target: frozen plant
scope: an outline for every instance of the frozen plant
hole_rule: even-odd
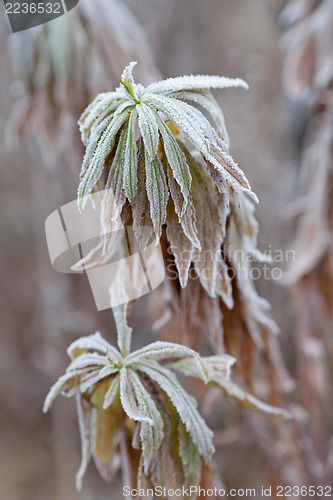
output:
[[[78,191],[78,208],[83,211],[91,193],[104,190],[101,211],[102,238],[98,245],[74,266],[76,270],[106,263],[122,246],[113,227],[120,213],[124,225],[133,226],[134,235],[142,249],[155,237],[160,241],[166,266],[171,251],[178,278],[172,281],[168,273],[162,288],[169,296],[161,295],[160,306],[166,310],[170,307],[186,320],[180,328],[178,323],[172,332],[192,347],[196,340],[194,320],[208,335],[214,355],[201,358],[187,347],[159,342],[130,354],[130,333],[126,323],[126,308],[122,310],[121,322],[118,308],[114,310],[117,321],[119,351],[110,374],[110,363],[106,349],[101,357],[70,348],[72,364],[51,391],[46,403],[46,409],[54,397],[64,388],[66,395],[77,395],[79,416],[84,403],[88,422],[96,422],[90,414],[99,410],[106,419],[116,418],[115,403],[119,388],[118,408],[131,419],[140,423],[129,426],[132,445],[124,455],[139,472],[135,477],[140,484],[145,476],[151,484],[174,479],[160,476],[155,464],[167,466],[170,461],[186,475],[176,479],[178,484],[197,484],[200,480],[201,457],[208,459],[209,430],[193,409],[196,421],[185,421],[184,412],[188,406],[186,398],[177,403],[163,377],[156,377],[156,371],[174,381],[171,368],[211,383],[222,394],[227,394],[248,408],[256,408],[272,414],[287,415],[284,411],[261,402],[226,377],[225,362],[235,359],[224,353],[236,350],[240,358],[242,382],[251,387],[254,349],[267,349],[267,370],[277,364],[269,336],[278,329],[267,312],[269,304],[258,296],[250,278],[246,279],[237,273],[244,268],[248,271],[247,253],[262,257],[256,248],[257,224],[253,214],[256,198],[245,175],[229,153],[229,140],[222,112],[211,92],[211,88],[248,87],[244,80],[202,75],[171,78],[144,87],[133,80],[132,70],[136,63],[132,62],[123,71],[119,87],[115,91],[99,94],[83,113],[79,121],[82,140],[86,148]],[[172,433],[180,429],[170,419],[162,420],[166,410],[174,413],[188,432],[187,457],[177,451],[175,459]],[[84,441],[88,432],[86,426],[83,430],[84,449],[92,448],[96,463],[100,463],[93,441],[96,431],[90,431],[90,443]],[[196,432],[199,420],[203,425],[206,446],[201,445]],[[145,419],[148,411],[155,422],[155,434]],[[98,347],[81,338],[79,344],[85,349]],[[85,453],[79,475],[79,484],[89,456]],[[106,468],[115,471],[115,462],[109,455]],[[98,404],[94,400],[95,389],[103,386]],[[133,387],[127,394],[123,389],[125,377]],[[189,279],[189,272],[194,269],[199,280]],[[118,266],[125,282],[129,275]],[[121,468],[127,474],[129,467],[124,461]],[[109,417],[101,411],[104,401]],[[270,386],[261,395],[268,398]],[[178,436],[176,450],[184,439]],[[110,293],[118,293],[110,282]],[[177,381],[177,393],[184,394]],[[142,402],[140,392],[146,396],[146,403]],[[125,399],[132,395],[131,404]],[[199,106],[208,114],[209,118],[204,115]]]
[[[177,370],[204,382],[218,385],[249,407],[259,408],[264,411],[281,415],[286,414],[283,410],[267,406],[244,392],[229,380],[231,367],[235,361],[233,357],[226,355],[203,357],[187,347],[174,343],[157,341],[130,353],[132,329],[126,323],[126,307],[113,308],[118,332],[118,351],[98,333],[74,341],[67,350],[71,362],[66,371],[53,386],[45,400],[44,411],[48,410],[57,395],[61,393],[67,397],[76,397],[82,445],[82,462],[76,477],[77,488],[81,489],[83,477],[91,455],[102,477],[107,480],[111,480],[121,465],[125,485],[140,488],[155,486],[171,486],[175,480],[178,487],[200,484],[202,466],[209,466],[214,449],[212,440],[213,434],[199,413],[195,399],[184,390],[172,370]]]

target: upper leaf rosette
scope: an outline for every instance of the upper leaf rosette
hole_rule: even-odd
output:
[[[95,189],[105,189],[101,215],[104,232],[109,233],[111,224],[122,211],[127,199],[131,208],[134,233],[141,246],[145,246],[154,231],[158,239],[166,222],[167,238],[174,255],[181,285],[186,286],[190,266],[193,261],[203,286],[211,296],[221,295],[227,304],[231,305],[230,286],[224,269],[222,286],[216,283],[217,266],[224,266],[217,262],[226,229],[226,221],[232,199],[244,193],[257,200],[244,174],[229,154],[229,140],[222,112],[209,89],[214,88],[240,87],[248,88],[244,80],[215,76],[185,76],[172,78],[152,84],[146,88],[134,82],[132,71],[136,63],[132,62],[124,70],[119,87],[113,92],[99,94],[83,113],[79,121],[82,140],[86,147],[81,173],[81,180],[78,190],[78,206],[83,211],[88,196]],[[190,101],[203,107],[209,114],[215,126],[195,107],[183,101]],[[203,270],[208,271],[209,279],[205,278]],[[206,225],[209,219],[212,230]]]
[[[125,197],[132,203],[137,196],[140,165],[140,155],[145,170],[147,194],[151,207],[151,216],[156,225],[166,217],[166,207],[168,196],[167,177],[163,163],[164,158],[184,198],[181,209],[184,213],[189,198],[191,182],[191,173],[186,156],[167,123],[173,124],[202,156],[210,173],[212,165],[217,174],[212,174],[220,191],[228,192],[231,185],[236,191],[241,189],[256,199],[245,176],[228,153],[228,137],[222,112],[210,92],[209,88],[248,87],[244,80],[213,76],[185,76],[172,78],[152,84],[146,88],[134,82],[132,71],[136,63],[132,62],[125,69],[121,78],[121,85],[113,92],[99,94],[83,113],[79,122],[82,140],[87,148],[81,171],[81,180],[78,191],[79,205],[82,210],[86,200],[85,196],[90,194],[106,167],[107,173],[107,186],[112,188],[118,205],[125,202]],[[216,130],[200,111],[182,100],[193,101],[202,106],[209,112],[216,125]],[[157,211],[162,212],[156,221]],[[142,148],[138,140],[142,138]]]

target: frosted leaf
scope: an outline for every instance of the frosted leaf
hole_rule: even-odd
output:
[[[225,222],[221,216],[221,211],[223,211],[223,198],[217,196],[215,189],[209,188],[209,180],[205,179],[205,175],[194,162],[191,162],[191,170],[193,174],[192,187],[194,207],[196,212],[197,228],[198,237],[201,243],[201,251],[195,248],[193,262],[201,283],[211,297],[216,296],[216,284],[218,264],[222,258],[221,253],[221,246],[223,241],[225,230],[224,226]]]
[[[98,95],[90,105],[85,110],[82,114],[78,122],[81,135],[81,139],[84,145],[87,146],[91,137],[92,129],[95,130],[106,117],[114,112],[120,104],[123,104],[126,100],[126,96],[121,96],[120,92],[106,92]]]
[[[133,215],[133,228],[135,236],[141,248],[146,248],[153,233],[153,224],[150,215],[150,206],[147,194],[146,185],[145,158],[145,153],[143,145],[141,141],[138,162],[138,186],[136,198],[132,204],[133,208],[132,217]]]
[[[129,369],[129,377],[132,383],[141,414],[150,419],[151,423],[142,419],[141,422],[140,434],[144,467],[145,474],[148,474],[154,455],[160,446],[164,436],[163,429],[163,421],[154,401],[140,380],[139,376],[133,371]]]
[[[82,457],[80,466],[78,471],[76,475],[76,487],[79,492],[82,488],[82,480],[85,473],[91,456],[90,447],[90,428],[91,422],[88,403],[83,399],[79,393],[76,393],[76,403],[78,418],[80,434],[81,442],[81,453]]]
[[[179,216],[179,221],[181,225],[182,229],[184,233],[191,242],[194,248],[196,248],[199,252],[201,249],[201,244],[196,225],[196,214],[192,199],[192,197],[190,196],[187,203],[186,208],[183,215]]]
[[[149,155],[150,159],[155,158],[157,152],[159,140],[158,125],[154,112],[146,104],[142,103],[137,106],[139,127],[145,148]]]
[[[209,462],[210,458],[214,451],[212,440],[213,433],[208,427],[196,409],[196,402],[182,387],[175,376],[168,370],[160,366],[157,363],[141,361],[137,363],[137,368],[145,373],[160,386],[161,389],[166,392],[172,403],[175,407],[179,415],[187,430],[191,436],[193,441],[198,448],[201,455],[205,458],[206,462]]]
[[[131,339],[132,333],[132,329],[127,323],[127,314],[128,304],[122,304],[124,305],[114,306],[112,310],[116,324],[117,330],[117,342],[122,356],[126,356],[130,351]]]
[[[197,484],[200,476],[201,471],[200,462],[200,454],[184,424],[180,420],[178,424],[179,455],[183,468],[186,484]]]
[[[111,382],[108,390],[106,394],[105,393],[105,398],[103,404],[103,409],[106,409],[111,406],[116,396],[118,395],[120,387],[120,376],[118,373]]]
[[[145,159],[146,181],[147,196],[150,204],[150,214],[156,236],[159,240],[162,232],[162,226],[165,222],[166,218],[166,210],[169,193],[163,168],[161,161],[158,156],[151,160],[147,154]]]
[[[184,133],[184,134],[200,152],[205,153],[209,152],[208,140],[212,141],[217,139],[217,133],[209,123],[208,121],[200,111],[191,106],[186,103],[176,99],[152,95],[147,100],[152,107],[161,112],[180,130]]]
[[[86,390],[95,385],[100,381],[110,375],[117,373],[119,369],[113,366],[113,367],[109,365],[110,366],[106,366],[100,370],[97,371],[95,370],[86,374],[83,374],[80,378],[80,390],[83,394]]]
[[[166,229],[168,241],[170,242],[170,248],[174,256],[176,265],[178,272],[178,276],[181,286],[184,287],[187,285],[189,269],[192,261],[194,247],[192,243],[184,233],[177,216],[171,209],[168,214],[166,222],[167,224],[167,229]]]
[[[137,363],[141,359],[157,361],[160,360],[166,360],[174,358],[192,357],[197,366],[200,374],[200,378],[207,381],[207,369],[199,354],[195,351],[185,346],[179,344],[168,342],[156,341],[132,353],[125,358],[123,364],[125,366],[129,366],[134,363]]]
[[[78,205],[80,210],[83,210],[87,200],[86,196],[90,194],[93,188],[100,177],[104,167],[104,161],[113,148],[116,134],[128,117],[129,116],[128,103],[125,103],[120,106],[114,114],[112,119],[108,126],[106,127],[99,140],[96,148],[90,161],[90,152],[88,147],[83,163],[83,164],[88,163],[89,165],[80,183],[78,190]]]
[[[119,250],[123,241],[123,235],[122,231],[114,231],[110,234],[107,234],[89,253],[70,268],[75,271],[90,269],[95,266],[101,266],[107,263]]]
[[[197,90],[215,88],[242,87],[248,90],[248,86],[246,82],[239,78],[234,79],[226,77],[202,75],[191,75],[189,76],[182,76],[168,79],[158,82],[152,84],[147,87],[145,94],[150,94],[154,93],[161,94],[186,90]]]
[[[69,372],[77,370],[77,369],[94,367],[98,366],[103,367],[107,362],[105,356],[100,355],[96,353],[84,353],[79,356],[72,361],[68,367],[66,371]]]
[[[178,216],[180,218],[185,212],[188,200],[184,198],[182,191],[179,185],[175,180],[169,163],[167,166],[167,172],[168,184],[172,200],[173,200],[175,212]]]
[[[121,359],[119,352],[109,343],[105,340],[99,332],[95,332],[95,334],[86,337],[82,337],[78,339],[71,343],[67,350],[67,352],[70,358],[74,360],[75,355],[75,351],[88,350],[97,350],[102,352],[111,356],[115,363],[118,363]]]
[[[125,149],[124,160],[123,185],[128,199],[131,203],[133,201],[136,195],[137,187],[137,161],[136,128],[136,122],[138,113],[135,107],[131,112],[128,124],[128,131]]]
[[[186,100],[193,101],[205,108],[209,112],[215,123],[217,127],[219,133],[219,137],[223,140],[227,149],[229,146],[229,138],[225,123],[223,112],[210,91],[208,90],[197,90],[195,91],[183,91],[177,92],[170,94],[170,97]]]
[[[80,172],[80,178],[82,179],[88,169],[94,155],[96,149],[103,133],[112,121],[114,116],[115,115],[111,114],[106,116],[92,132],[90,136],[89,140],[86,146],[86,150],[83,159]],[[112,142],[111,144],[112,148],[113,146]]]
[[[191,177],[185,156],[178,145],[176,140],[168,127],[162,119],[156,114],[163,142],[163,145],[167,160],[171,168],[173,175],[180,187],[185,200],[188,199],[191,182]]]
[[[211,162],[216,170],[226,179],[231,186],[233,186],[237,193],[240,189],[247,193],[256,203],[258,203],[258,199],[251,189],[251,187],[243,171],[239,168],[230,155],[229,155],[219,147],[215,145],[211,145],[211,153],[204,155],[207,161]]]
[[[43,407],[43,412],[45,413],[48,411],[52,404],[54,400],[60,393],[68,381],[74,377],[82,374],[87,372],[89,370],[85,369],[80,369],[82,370],[78,370],[73,374],[71,371],[70,373],[66,373],[60,377],[59,378],[51,388],[49,392],[46,397]]]
[[[124,173],[125,151],[128,135],[128,121],[121,131],[115,155],[114,157],[109,171],[102,202],[101,217],[102,226],[105,234],[111,230],[110,224],[116,220],[126,200],[125,192],[123,188],[124,184]]]
[[[135,395],[135,391],[128,372],[127,368],[122,368],[120,371],[120,393],[121,403],[124,410],[130,419],[141,422],[146,422],[153,425],[152,419],[142,414],[142,411],[140,411],[139,405]]]
[[[124,87],[128,93],[130,97],[132,97],[134,101],[139,97],[138,87],[135,83],[132,75],[133,69],[137,63],[138,62],[129,62],[131,63],[127,66],[126,66],[122,74],[121,78],[121,82]]]
[[[204,363],[207,370],[208,382],[215,382],[218,380],[229,380],[232,367],[236,361],[235,357],[225,354],[221,355],[216,355],[204,357],[201,357],[202,362]],[[185,358],[180,360],[170,363],[169,367],[185,374],[185,375],[197,378],[202,378],[197,364],[193,358]]]
[[[99,375],[102,378],[109,377],[107,376],[112,375],[116,373],[119,369],[118,365],[114,365],[112,362],[108,351],[107,356],[108,360],[110,363],[110,365],[107,365],[100,370]]]

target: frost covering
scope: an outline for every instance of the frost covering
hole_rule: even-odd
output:
[[[164,484],[163,473],[159,468],[164,457],[170,455],[178,466],[182,463],[183,473],[179,479],[180,483],[195,484],[200,480],[201,459],[208,463],[214,451],[212,440],[213,435],[198,411],[195,399],[182,388],[174,373],[159,363],[163,360],[193,359],[197,370],[197,377],[205,382],[209,381],[209,370],[204,361],[195,351],[178,344],[157,341],[129,354],[125,354],[130,344],[131,329],[126,323],[126,310],[114,308],[117,325],[119,351],[103,339],[99,332],[87,337],[83,337],[73,342],[68,349],[71,362],[66,371],[53,386],[45,400],[44,411],[48,410],[56,396],[61,392],[68,397],[76,395],[80,425],[82,445],[82,463],[77,475],[77,488],[81,488],[82,479],[92,452],[96,464],[104,478],[111,479],[115,471],[116,455],[122,452],[118,449],[120,441],[118,436],[125,432],[124,417],[118,417],[122,413],[137,424],[132,429],[132,447],[140,452],[138,479],[142,475],[154,477],[157,485]],[[230,368],[235,360],[230,356],[226,355],[219,358],[220,373],[223,380],[229,380]],[[110,448],[107,453],[100,451],[100,440],[109,441]],[[98,422],[102,419],[107,426],[98,428]],[[178,440],[178,450],[172,448]]]
[[[82,211],[89,195],[95,188],[106,187],[101,216],[104,232],[108,233],[111,224],[128,203],[131,208],[135,236],[141,245],[145,246],[153,233],[160,239],[165,223],[167,239],[174,257],[181,287],[187,286],[189,267],[193,263],[202,285],[211,297],[220,296],[228,306],[232,308],[231,286],[226,264],[219,258],[222,243],[226,233],[226,222],[233,198],[246,194],[257,201],[248,181],[229,153],[229,140],[222,111],[211,93],[209,88],[248,87],[244,80],[213,76],[182,76],[154,83],[145,88],[133,80],[132,71],[136,63],[132,62],[123,72],[120,86],[113,92],[99,94],[82,115],[79,121],[82,140],[86,147],[78,193],[78,205]],[[202,107],[211,116],[211,121],[196,107],[189,102]],[[100,247],[96,252],[96,264],[100,253]]]

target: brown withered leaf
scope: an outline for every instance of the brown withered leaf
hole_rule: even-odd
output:
[[[119,443],[120,439],[119,430],[120,424],[123,417],[119,397],[114,401],[112,405],[106,409],[103,408],[104,398],[109,386],[109,381],[104,381],[97,386],[91,397],[91,401],[93,405],[92,412],[92,429],[91,433],[92,437],[92,452],[95,464],[101,475],[108,482],[112,480],[120,465],[119,448]]]
[[[137,195],[132,204],[133,212],[133,227],[135,235],[140,247],[145,248],[148,244],[153,232],[153,225],[150,214],[150,206],[145,187],[146,185],[146,180],[145,163],[143,145],[140,143],[138,165],[138,186]]]
[[[192,243],[183,232],[181,225],[175,212],[171,206],[171,203],[169,202],[167,218],[166,222],[167,226],[166,233],[170,244],[170,248],[174,256],[176,265],[179,275],[179,280],[182,287],[186,287],[188,279],[188,274],[192,259],[194,247]]]

